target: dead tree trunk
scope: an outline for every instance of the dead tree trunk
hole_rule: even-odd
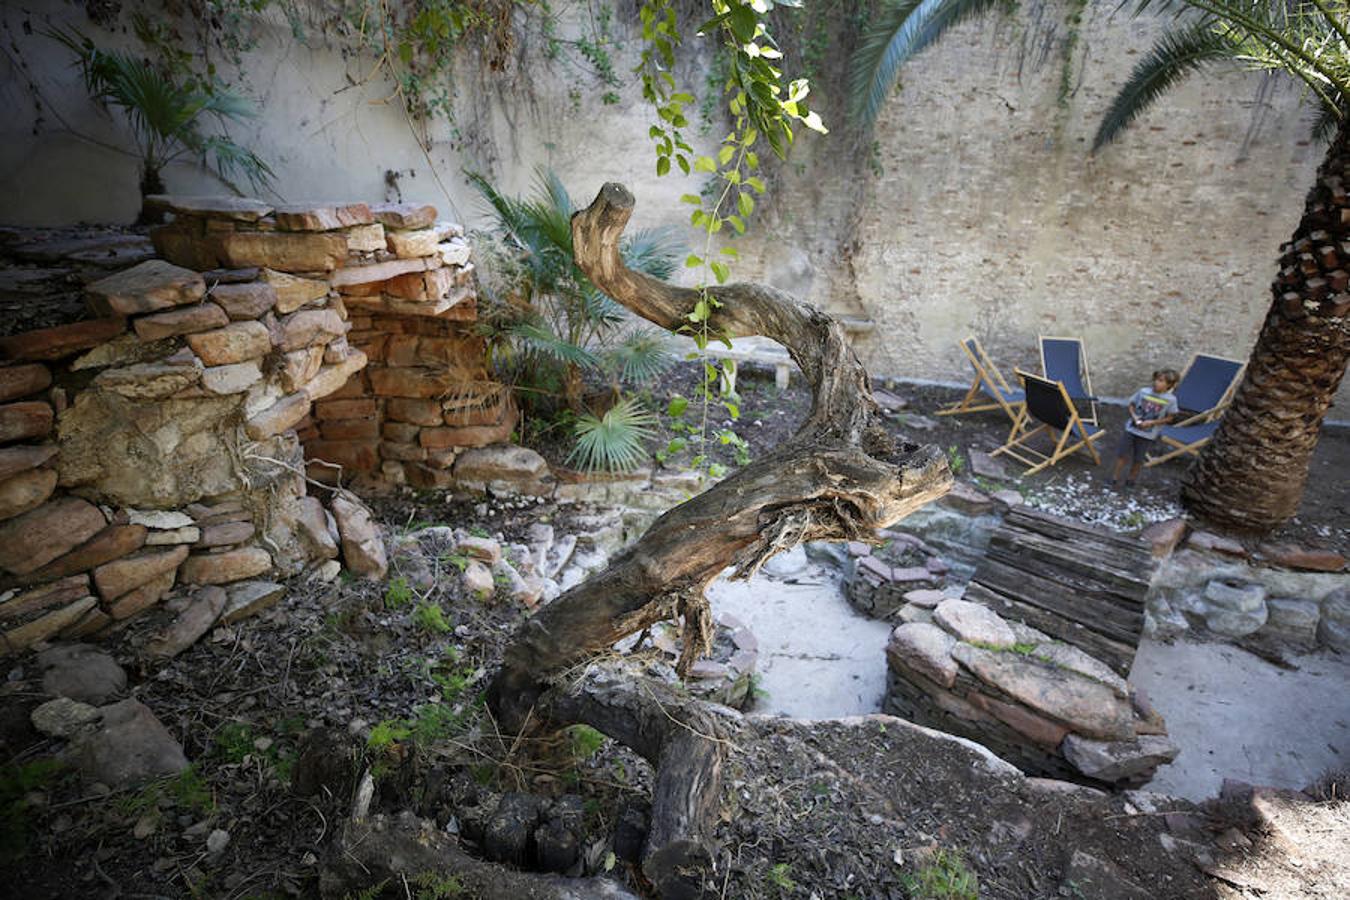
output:
[[[885,429],[871,395],[867,373],[851,349],[842,326],[826,314],[775,289],[757,284],[737,284],[708,289],[717,302],[708,325],[714,335],[730,338],[762,334],[786,347],[813,390],[812,410],[798,432],[780,447],[660,517],[636,543],[615,558],[606,570],[565,593],[519,628],[489,689],[488,702],[504,728],[519,731],[533,715],[554,725],[585,721],[645,755],[658,770],[651,828],[643,868],[665,896],[695,896],[711,854],[705,840],[715,815],[726,743],[710,708],[655,689],[625,690],[619,685],[544,696],[562,674],[629,635],[662,620],[682,617],[685,631],[684,668],[709,646],[712,622],[703,590],[728,567],[747,579],[772,555],[806,540],[866,539],[949,490],[952,481],[944,456],[934,448],[898,445]],[[675,287],[627,269],[619,253],[620,238],[634,208],[634,197],[620,184],[608,183],[588,208],[572,216],[576,261],[596,286],[637,314],[670,331],[680,330],[701,295],[698,290]]]

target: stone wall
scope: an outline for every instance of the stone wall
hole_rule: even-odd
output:
[[[502,419],[481,443],[510,433],[508,392],[485,380],[482,342],[454,329],[473,319],[472,267],[460,227],[438,222],[429,206],[345,204],[277,207],[243,198],[160,197],[155,202],[173,217],[150,236],[159,255],[83,286],[84,310],[34,310],[43,300],[20,301],[26,315],[76,319],[0,337],[0,636],[8,653],[50,638],[85,636],[115,625],[178,593],[184,615],[202,634],[218,617],[231,622],[276,601],[284,589],[267,579],[312,571],[324,578],[336,576],[339,554],[358,575],[384,576],[384,547],[366,509],[346,490],[310,492],[298,428],[313,435],[317,454],[380,435],[384,405],[401,392],[380,390],[385,382],[431,384],[421,396],[434,398],[439,426],[412,434],[412,447],[427,433],[453,458],[458,436],[447,423]],[[368,354],[348,341],[349,333],[376,352],[380,364],[367,380]],[[386,452],[372,441],[373,465],[355,468],[377,469]]]
[[[1109,667],[1075,647],[1055,640],[1021,623],[1005,619],[980,604],[947,597],[921,619],[897,626],[886,648],[889,671],[884,711],[928,726],[975,740],[1028,773],[1111,787],[1136,787],[1149,781],[1158,766],[1175,758],[1178,748],[1168,740],[1162,718]]]
[[[438,221],[436,208],[427,204],[266,205],[254,200],[226,204],[166,198],[176,220],[150,232],[157,250],[170,261],[207,268],[223,265],[261,265],[259,279],[279,290],[281,313],[327,298],[328,308],[312,308],[303,324],[285,326],[335,334],[327,355],[349,360],[341,369],[328,369],[320,346],[299,346],[300,337],[279,336],[284,390],[315,381],[322,386],[288,407],[310,462],[306,470],[313,479],[336,484],[344,473],[422,487],[449,487],[451,467],[461,449],[507,441],[517,421],[510,390],[487,376],[485,340],[474,330],[477,314],[474,268],[461,225]],[[230,213],[226,207],[248,208],[248,214]]]
[[[1183,520],[1170,520],[1148,527],[1143,534],[1153,543],[1155,555],[1164,557],[1148,591],[1145,634],[1164,640],[1193,635],[1266,644],[1277,652],[1306,652],[1323,647],[1350,654],[1350,574],[1346,574],[1347,560],[1340,553],[1271,542],[1249,548],[1237,541],[1200,530],[1191,530]]]

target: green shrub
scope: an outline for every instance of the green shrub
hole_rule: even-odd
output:
[[[959,853],[939,849],[929,862],[914,874],[904,876],[905,888],[915,900],[978,900],[978,879],[974,872],[968,868]]]
[[[417,605],[413,611],[412,618],[415,626],[422,630],[434,634],[444,634],[452,631],[452,626],[446,618],[442,607],[435,603],[425,602]]]

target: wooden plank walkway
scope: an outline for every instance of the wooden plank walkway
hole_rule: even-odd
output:
[[[1129,674],[1143,629],[1145,600],[1155,564],[1149,546],[1141,540],[1024,508],[1013,508],[992,537],[989,548],[966,591],[965,599],[984,604],[1006,618],[1018,620],[1101,660],[1124,678]]]

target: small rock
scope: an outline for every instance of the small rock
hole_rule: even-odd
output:
[[[950,491],[939,501],[944,505],[950,508],[955,509],[968,515],[977,516],[990,512],[994,506],[994,502],[990,496],[968,484],[961,481],[955,481]]]
[[[1164,557],[1170,554],[1186,535],[1187,526],[1184,518],[1174,518],[1148,525],[1141,533],[1140,537],[1151,545],[1153,557]]]
[[[991,495],[994,500],[1003,505],[1011,508],[1023,505],[1026,501],[1020,492],[1008,489],[1004,489],[995,492]]]
[[[208,853],[215,855],[221,853],[228,845],[230,841],[230,834],[226,831],[222,829],[215,829],[207,836],[206,846]]]
[[[336,560],[329,560],[315,569],[312,578],[318,581],[326,583],[333,581],[341,574],[341,564]]]
[[[64,697],[60,697],[37,706],[30,715],[33,726],[39,732],[53,737],[68,738],[76,733],[83,727],[99,719],[99,712],[94,706]]]
[[[491,570],[481,562],[474,560],[469,562],[462,575],[462,581],[466,589],[481,599],[489,597],[495,592],[495,584]]]
[[[1181,750],[1164,735],[1143,735],[1134,740],[1110,741],[1094,740],[1080,735],[1070,734],[1063,741],[1061,749],[1066,759],[1081,772],[1091,778],[1110,783],[1141,783],[1149,779],[1158,766],[1171,762]]]
[[[934,621],[960,640],[970,644],[996,649],[1011,648],[1016,642],[1015,635],[1006,622],[994,612],[979,604],[968,601],[948,598],[940,602],[934,611]]]
[[[893,670],[900,669],[914,671],[945,688],[953,687],[959,667],[950,655],[957,641],[935,625],[914,622],[898,626],[892,633],[886,648],[886,654]]]
[[[140,817],[137,821],[133,829],[133,836],[139,840],[143,840],[151,835],[157,830],[159,822],[159,817],[157,813],[149,813]]]
[[[100,705],[126,688],[127,680],[125,672],[107,652],[87,644],[77,643],[58,645],[38,653],[36,662],[43,675],[43,689],[46,693],[94,705]]]
[[[150,640],[145,647],[148,657],[166,659],[177,655],[191,646],[211,628],[220,617],[226,606],[228,597],[225,589],[209,585],[194,593],[187,606],[168,627]]]
[[[1009,476],[1004,461],[985,452],[975,449],[971,449],[968,454],[971,470],[977,476],[1001,480],[1008,480]]]
[[[153,778],[181,773],[189,764],[180,745],[147,707],[136,700],[128,699],[99,709],[101,720],[93,733],[81,737],[76,741],[74,757],[79,767],[89,778],[117,788],[135,786]]]
[[[1337,652],[1350,653],[1350,589],[1341,588],[1326,596],[1322,601],[1321,618],[1318,628],[1318,639]]]
[[[331,508],[341,536],[344,560],[348,568],[356,574],[371,580],[382,580],[387,573],[388,565],[386,551],[379,531],[368,508],[348,494],[339,494],[332,499]]]
[[[286,586],[269,581],[254,580],[230,584],[226,589],[228,598],[225,608],[220,618],[222,624],[228,625],[257,614],[274,605],[285,595]]]
[[[1217,634],[1237,638],[1256,632],[1265,624],[1268,614],[1265,602],[1266,589],[1261,584],[1234,584],[1219,579],[1207,583],[1204,594],[1207,610],[1205,615],[1206,627]]]
[[[890,412],[898,412],[907,409],[909,405],[909,401],[888,391],[881,389],[873,389],[873,399],[881,409]]]
[[[1261,554],[1267,561],[1274,565],[1297,569],[1326,572],[1340,572],[1346,567],[1346,559],[1342,554],[1328,550],[1309,549],[1289,544],[1266,544],[1260,548]]]
[[[937,428],[938,424],[934,419],[913,413],[904,415],[902,423],[905,427],[915,430],[922,431],[929,431]]]
[[[1261,630],[1261,634],[1269,634],[1275,638],[1309,648],[1316,643],[1318,627],[1321,616],[1321,607],[1316,601],[1285,598],[1274,598],[1266,600],[1267,620]]]
[[[457,552],[474,559],[482,560],[489,565],[493,565],[503,558],[500,544],[496,541],[489,538],[466,536],[458,541],[456,547]]]
[[[1209,550],[1223,554],[1244,558],[1247,554],[1241,543],[1233,539],[1220,536],[1210,532],[1197,530],[1191,533],[1186,545],[1203,550]]]

